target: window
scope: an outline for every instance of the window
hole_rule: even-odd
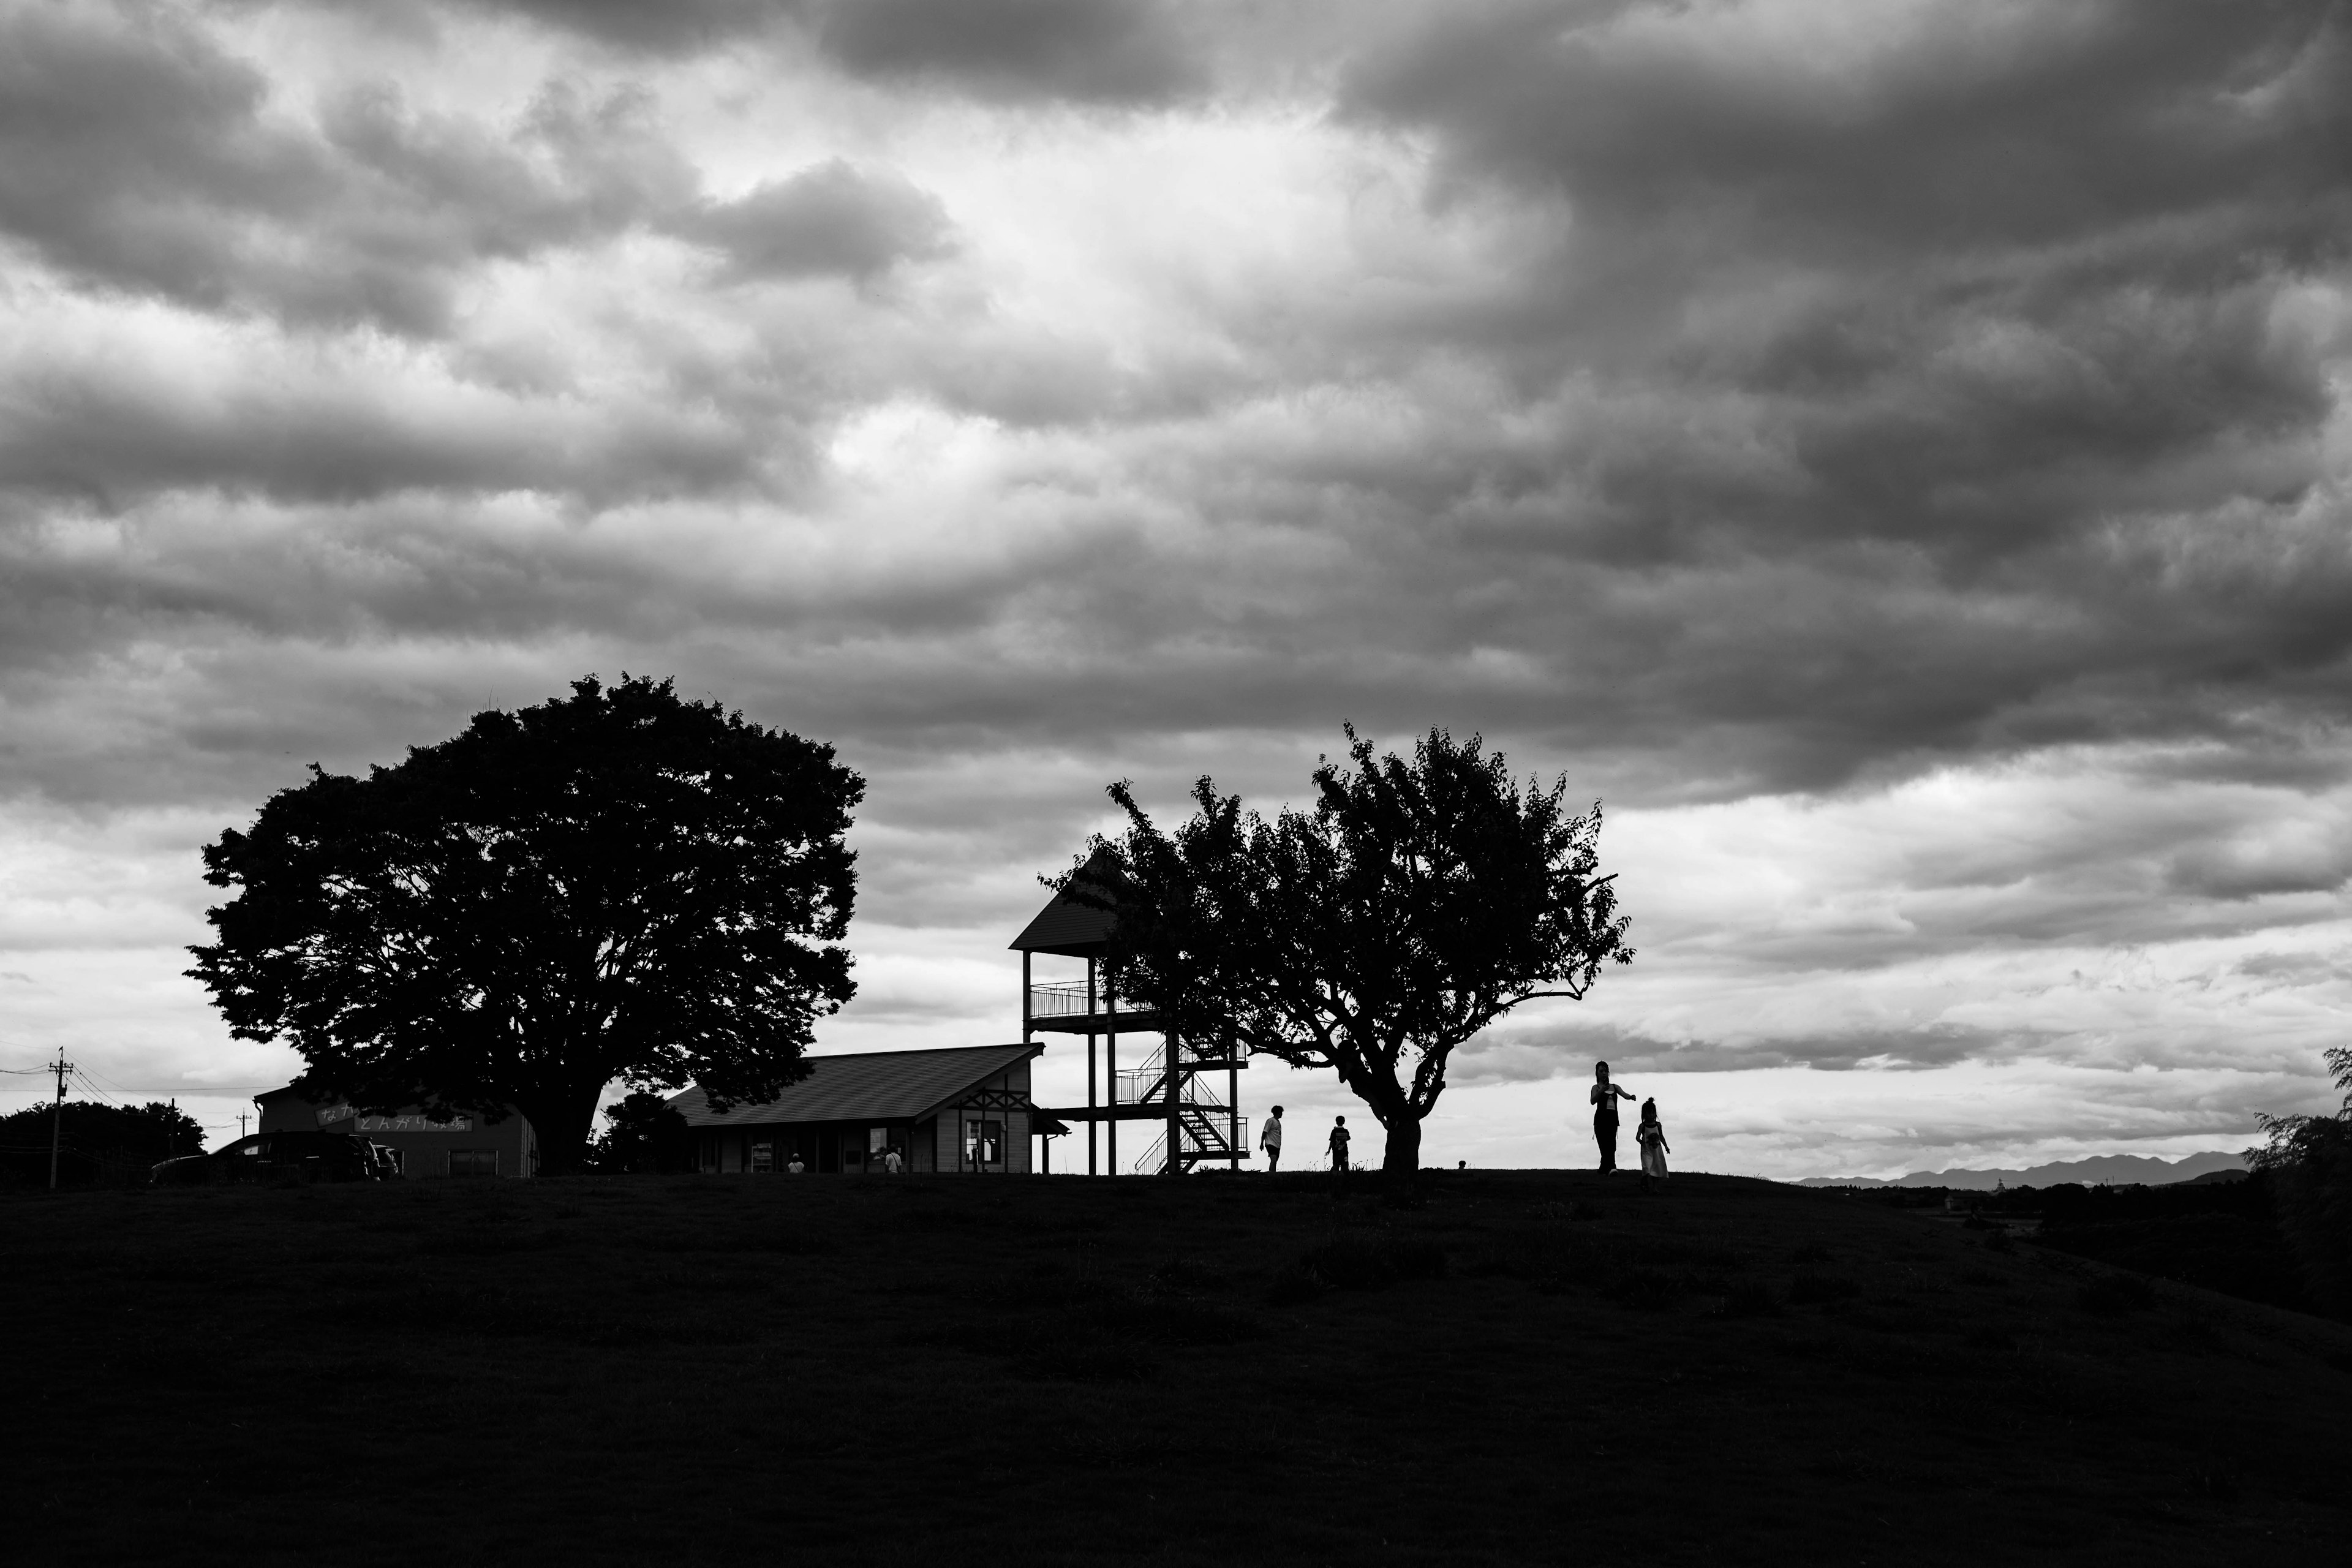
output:
[[[755,1173],[772,1173],[775,1168],[773,1142],[761,1140],[751,1144],[751,1170]]]
[[[454,1176],[495,1176],[499,1174],[499,1152],[494,1149],[483,1150],[452,1150],[449,1153],[449,1175]]]
[[[890,1129],[885,1127],[874,1127],[869,1129],[867,1150],[869,1154],[878,1156],[887,1151],[891,1145]]]
[[[964,1122],[964,1159],[967,1163],[982,1166],[1002,1163],[1003,1123],[992,1120]]]

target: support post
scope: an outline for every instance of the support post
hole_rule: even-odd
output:
[[[1242,1153],[1238,1142],[1238,1039],[1230,1036],[1225,1043],[1228,1064],[1228,1095],[1227,1099],[1228,1124],[1226,1131],[1231,1156],[1230,1167],[1237,1174],[1241,1169]]]
[[[1087,1107],[1091,1113],[1097,1106],[1097,1037],[1090,1027],[1087,1038]],[[1097,960],[1090,955],[1087,960],[1087,1015],[1090,1022],[1097,1009]],[[1091,1114],[1087,1121],[1088,1148],[1087,1174],[1097,1175],[1097,1123]]]
[[[1181,1043],[1173,1031],[1163,1030],[1166,1067],[1163,1075],[1163,1087],[1167,1100],[1165,1145],[1166,1152],[1166,1173],[1174,1177],[1181,1174],[1181,1129],[1179,1089],[1180,1082]]]
[[[61,1126],[61,1109],[66,1085],[66,1076],[70,1068],[60,1045],[58,1058],[54,1068],[56,1076],[56,1097],[53,1103],[52,1144],[48,1177],[48,1190],[55,1191],[58,1185]]]
[[[1116,1023],[1117,998],[1114,993],[1107,995],[1105,1005],[1110,1020],[1105,1046],[1105,1069],[1108,1085],[1111,1117],[1108,1123],[1106,1136],[1109,1173],[1118,1174],[1118,1141],[1116,1045],[1118,1037]]]

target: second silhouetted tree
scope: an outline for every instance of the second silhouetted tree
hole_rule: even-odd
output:
[[[1436,730],[1416,742],[1412,759],[1379,755],[1349,727],[1349,762],[1318,766],[1311,809],[1285,808],[1270,823],[1200,779],[1193,815],[1170,834],[1154,825],[1124,782],[1109,788],[1129,822],[1118,840],[1102,840],[1060,885],[1118,913],[1109,954],[1114,985],[1124,998],[1158,1013],[1171,1037],[1206,1054],[1224,1038],[1293,1065],[1333,1068],[1386,1129],[1385,1172],[1417,1170],[1423,1122],[1442,1095],[1453,1050],[1518,1005],[1541,996],[1581,998],[1605,963],[1631,962],[1611,878],[1597,873],[1601,807],[1579,814],[1565,807],[1565,784],[1514,785],[1504,757]]]

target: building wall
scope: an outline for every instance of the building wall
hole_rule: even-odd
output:
[[[352,1133],[394,1150],[400,1155],[403,1176],[411,1179],[441,1179],[456,1174],[519,1177],[535,1174],[538,1158],[537,1138],[527,1119],[514,1112],[494,1124],[477,1115],[436,1125],[416,1111],[388,1117],[358,1116],[340,1101],[320,1105],[282,1089],[257,1099],[260,1118],[257,1131],[319,1131]]]
[[[697,1130],[697,1169],[706,1173],[786,1173],[793,1155],[799,1152],[809,1173],[882,1173],[881,1153],[874,1148],[876,1131],[884,1132],[884,1148],[895,1145],[900,1152],[908,1172],[929,1170],[929,1124],[854,1122],[753,1123],[739,1126],[707,1127]],[[766,1160],[761,1158],[761,1145],[767,1145]]]
[[[1032,1171],[1032,1113],[1023,1110],[971,1110],[953,1108],[940,1113],[932,1147],[939,1169],[944,1173],[1026,1174]],[[998,1160],[981,1168],[967,1158],[967,1132],[978,1123],[996,1122],[1001,1130],[997,1143]],[[1026,1098],[1030,1089],[1030,1063],[1025,1060],[976,1087],[1017,1092]]]

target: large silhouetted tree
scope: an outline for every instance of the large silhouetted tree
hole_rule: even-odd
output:
[[[801,1076],[814,1023],[854,994],[845,935],[855,892],[854,858],[843,841],[864,784],[823,745],[677,696],[670,682],[625,677],[608,689],[591,676],[562,698],[517,712],[483,711],[458,735],[361,779],[322,772],[268,800],[250,832],[227,831],[204,852],[208,881],[239,892],[209,914],[218,941],[194,949],[201,979],[239,1038],[289,1041],[307,1060],[306,1082],[373,1110],[422,1104],[493,1115],[510,1104],[532,1121],[548,1171],[572,1170],[583,1157],[601,1090],[616,1078],[646,1090],[696,1082],[719,1104],[763,1102]]]
[[[1110,940],[1113,982],[1122,996],[1155,1012],[1189,1043],[1228,1037],[1297,1067],[1330,1067],[1384,1126],[1388,1172],[1418,1168],[1422,1123],[1442,1093],[1452,1050],[1521,1003],[1541,996],[1582,997],[1605,962],[1630,963],[1610,877],[1597,875],[1601,807],[1579,815],[1565,808],[1565,784],[1514,785],[1504,757],[1436,730],[1416,742],[1412,759],[1380,756],[1349,727],[1349,763],[1325,761],[1313,773],[1314,805],[1264,819],[1201,778],[1192,816],[1168,834],[1154,826],[1124,782],[1109,788],[1129,822],[1118,840],[1101,840],[1062,884],[1118,914]]]

